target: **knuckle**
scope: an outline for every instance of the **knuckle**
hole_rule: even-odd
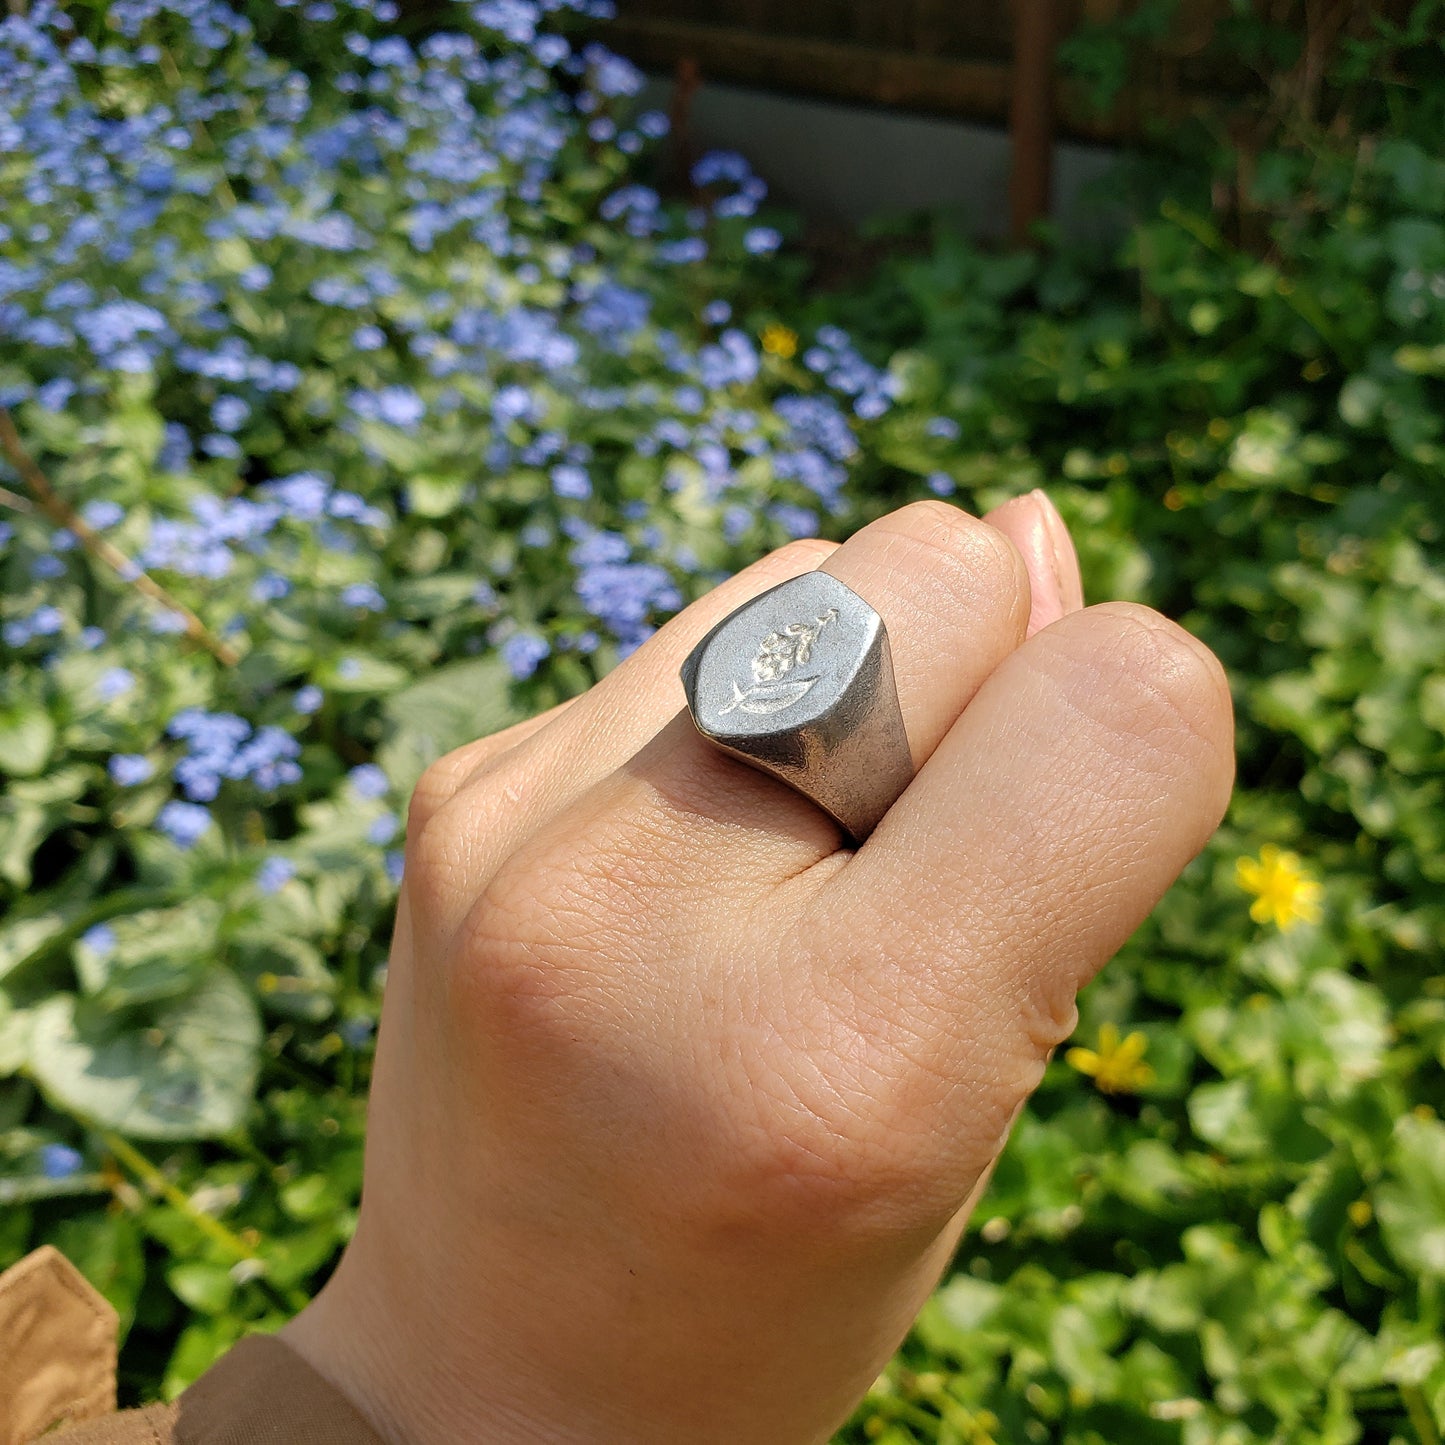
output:
[[[1212,749],[1230,753],[1232,706],[1228,681],[1219,661],[1207,647],[1178,624],[1147,607],[1131,603],[1108,603],[1092,610],[1107,622],[1118,679],[1136,693],[1140,725],[1153,731],[1162,725],[1182,729]]]
[[[452,912],[458,898],[463,896],[476,867],[479,840],[485,830],[485,802],[472,797],[460,798],[454,790],[443,791],[440,782],[433,782],[422,795],[420,783],[409,810],[406,840],[406,885],[421,908],[423,917]]]
[[[459,762],[460,750],[443,756],[432,763],[423,771],[414,788],[408,808],[407,826],[408,836],[414,836],[422,831],[430,820],[454,795],[466,775]]]
[[[999,597],[1013,603],[1027,598],[1027,571],[1017,550],[1002,532],[955,506],[937,499],[914,502],[874,524],[910,554],[925,550],[930,568],[948,590],[982,598]],[[915,555],[911,570],[918,570]]]
[[[619,869],[582,841],[541,836],[502,860],[494,869],[465,919],[460,952],[466,987],[484,994],[488,1012],[517,1037],[546,1021],[570,1016],[579,997],[592,1000],[585,1012],[596,1020],[610,1011],[612,995],[621,977],[641,977],[648,951],[639,936],[652,926]]]

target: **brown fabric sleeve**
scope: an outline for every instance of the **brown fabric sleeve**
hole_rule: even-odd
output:
[[[270,1336],[254,1335],[242,1340],[173,1403],[119,1414],[45,1438],[44,1445],[194,1445],[387,1445],[347,1399],[287,1346]]]
[[[19,1445],[61,1422],[81,1422],[115,1410],[115,1382],[117,1315],[113,1308],[57,1249],[43,1245],[0,1275],[0,1445]]]

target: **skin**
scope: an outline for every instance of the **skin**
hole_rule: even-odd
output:
[[[329,1285],[283,1335],[393,1442],[596,1442],[787,1445],[826,1441],[869,1387],[943,1270],[1018,1111],[1075,1021],[1075,995],[1132,932],[1219,823],[1232,783],[1232,716],[1225,674],[1203,644],[1152,610],[1115,602],[1083,609],[1077,557],[1059,515],[1038,492],[978,520],[940,501],[912,505],[874,522],[841,545],[802,541],[767,557],[686,610],[585,696],[436,763],[416,791],[371,1104],[365,1190],[356,1237]],[[917,776],[865,845],[855,850],[807,799],[706,746],[683,711],[678,664],[712,624],[764,588],[819,565],[852,586],[886,618]]]

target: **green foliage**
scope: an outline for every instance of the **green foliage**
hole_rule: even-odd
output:
[[[1055,245],[1032,256],[988,256],[940,231],[833,313],[888,348],[907,346],[919,394],[964,427],[952,474],[981,506],[1015,490],[1018,472],[1047,485],[1079,535],[1091,596],[1138,596],[1180,617],[1226,660],[1239,720],[1239,788],[1226,826],[1081,1003],[1080,1042],[1137,1030],[1154,1075],[1111,1097],[1057,1059],[1012,1141],[947,1280],[845,1437],[848,1441],[1009,1442],[1414,1442],[1435,1445],[1445,1430],[1445,1292],[1441,1280],[1445,1124],[1445,830],[1445,438],[1445,191],[1433,126],[1445,89],[1439,27],[1379,38],[1372,69],[1353,40],[1328,78],[1338,103],[1390,119],[1378,136],[1274,136],[1243,205],[1268,221],[1256,250],[1229,238],[1239,214],[1205,208],[1212,172],[1175,157],[1131,172],[1140,213],[1118,254],[1101,260]],[[1270,844],[1293,852],[1284,886],[1307,905],[1310,879],[1322,884],[1318,907],[1287,929],[1251,918],[1236,862]],[[1238,155],[1209,152],[1215,179],[1236,177]]]

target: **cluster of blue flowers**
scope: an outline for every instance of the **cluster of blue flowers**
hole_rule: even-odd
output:
[[[214,801],[224,780],[250,780],[265,793],[300,781],[302,774],[298,762],[300,743],[286,730],[270,725],[257,729],[236,714],[188,708],[174,715],[167,730],[171,737],[186,742],[186,754],[175,764],[174,777],[190,801],[199,803]]]
[[[0,215],[0,330],[17,344],[0,369],[0,396],[38,452],[76,426],[108,452],[74,499],[86,524],[125,556],[102,604],[93,597],[91,541],[29,515],[0,525],[0,555],[21,558],[28,588],[3,604],[3,643],[58,678],[77,654],[100,653],[85,676],[92,701],[113,706],[105,768],[120,806],[168,772],[176,793],[145,816],[178,845],[192,848],[219,822],[209,809],[228,784],[247,784],[255,801],[304,784],[301,738],[348,725],[348,699],[451,655],[494,646],[516,680],[535,678],[556,653],[613,660],[642,644],[661,620],[759,546],[814,532],[842,510],[859,436],[899,399],[897,377],[870,364],[837,328],[823,327],[795,364],[763,351],[728,286],[783,239],[759,214],[767,188],[740,154],[716,151],[696,162],[687,199],[674,203],[637,179],[631,160],[667,133],[666,117],[635,108],[641,73],[589,35],[607,0],[457,0],[449,28],[415,42],[394,31],[394,0],[308,0],[298,8],[315,62],[306,71],[264,50],[245,11],[224,0],[121,0],[98,17],[41,0],[0,22],[0,160],[18,199]],[[244,682],[155,681],[179,666],[186,612],[125,590],[145,572],[161,582],[244,659]],[[255,876],[260,891],[276,894],[296,876],[292,860],[269,851]],[[382,798],[385,776],[371,764],[350,774],[353,799]],[[391,843],[398,822],[388,813],[368,826],[374,846]]]

